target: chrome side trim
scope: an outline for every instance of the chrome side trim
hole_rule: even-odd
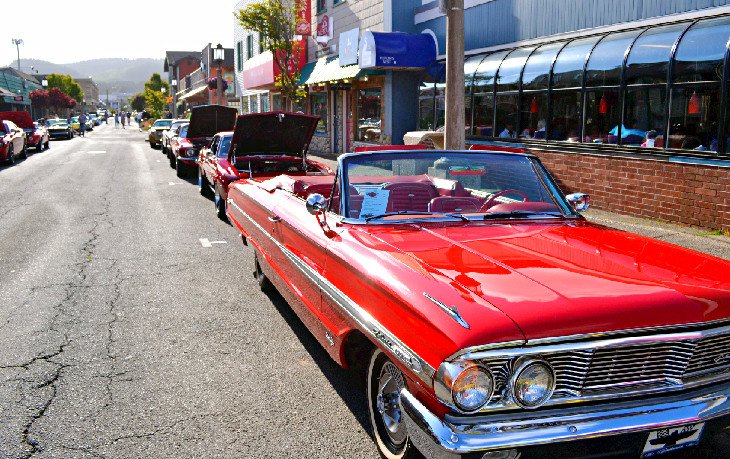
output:
[[[458,351],[446,358],[446,362],[451,362],[465,355],[495,349],[505,349],[523,346],[528,342],[524,340],[515,340],[509,341],[492,343],[465,348]]]
[[[460,325],[466,329],[470,329],[469,325],[463,318],[460,314],[456,306],[448,306],[433,297],[427,293],[423,291],[423,295],[431,301],[445,312],[455,321]]]
[[[435,373],[435,369],[419,356],[355,302],[273,237],[251,217],[240,208],[237,204],[233,203],[234,207],[260,231],[270,239],[294,265],[298,269],[326,295],[357,323],[361,330],[382,344],[391,355],[403,363],[413,371],[415,375],[430,387],[433,382],[433,377]]]

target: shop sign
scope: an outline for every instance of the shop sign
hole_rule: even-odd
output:
[[[357,64],[358,60],[359,30],[359,27],[342,33],[339,35],[339,62],[341,66],[348,65]]]
[[[333,37],[333,19],[325,14],[318,23],[317,28],[317,36],[316,41],[321,45],[326,45]]]
[[[312,31],[311,22],[311,9],[309,0],[300,0],[298,3],[299,9],[297,13],[296,28],[296,34],[306,36],[311,35]]]

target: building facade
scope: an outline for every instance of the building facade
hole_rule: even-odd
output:
[[[81,112],[89,113],[90,112],[96,112],[98,104],[100,103],[98,86],[94,82],[92,78],[75,78],[74,81],[81,87],[84,97],[75,110]]]
[[[0,111],[29,111],[34,118],[41,116],[32,112],[31,101],[29,96],[30,92],[38,89],[42,89],[40,82],[33,76],[9,67],[0,68]]]
[[[567,192],[580,190],[591,194],[597,207],[618,212],[730,231],[730,3],[726,0],[614,0],[466,0],[465,5],[465,118],[468,143],[508,142],[521,145],[542,158]],[[445,48],[446,21],[436,1],[404,0],[393,7],[395,26],[411,31],[431,34],[436,38],[441,58]],[[440,129],[444,122],[444,62],[440,61],[424,74],[419,86],[418,117],[413,124],[420,129]]]
[[[180,67],[180,77],[177,81],[177,86],[174,97],[176,105],[176,113],[178,117],[185,116],[190,108],[197,105],[218,104],[220,100],[218,89],[209,89],[209,80],[216,79],[219,68],[214,60],[213,50],[215,46],[209,42],[199,54],[199,66],[190,72],[191,66]],[[234,82],[234,50],[230,48],[224,48],[224,60],[220,67],[221,77],[225,80],[227,88],[222,95],[222,101],[223,105],[239,108],[239,104],[236,94],[236,88]],[[168,81],[173,80],[168,74]],[[189,61],[193,66],[195,62]]]
[[[200,68],[201,60],[199,51],[167,51],[163,69],[167,76],[173,98],[170,110],[175,118],[178,114],[184,112],[178,104],[178,100],[180,95],[184,94],[183,87],[184,79],[193,73],[196,69]]]

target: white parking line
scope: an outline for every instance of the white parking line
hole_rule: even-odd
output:
[[[86,153],[91,154],[105,154],[108,152],[105,150],[92,150],[94,151],[89,151]]]
[[[176,183],[174,182],[169,182],[169,185],[172,186],[176,185]]]
[[[209,241],[209,239],[205,238],[200,238],[199,240],[203,248],[212,248],[213,244],[227,244],[227,241]]]

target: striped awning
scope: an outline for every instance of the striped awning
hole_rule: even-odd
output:
[[[333,81],[337,81],[356,78],[361,76],[378,74],[381,72],[360,69],[357,65],[340,66],[339,61],[339,57],[330,57],[328,58],[321,58],[317,61],[306,64],[302,69],[299,84],[304,85],[318,84]]]
[[[179,98],[181,100],[186,100],[204,92],[208,90],[208,87],[205,85],[202,86],[192,90]]]

